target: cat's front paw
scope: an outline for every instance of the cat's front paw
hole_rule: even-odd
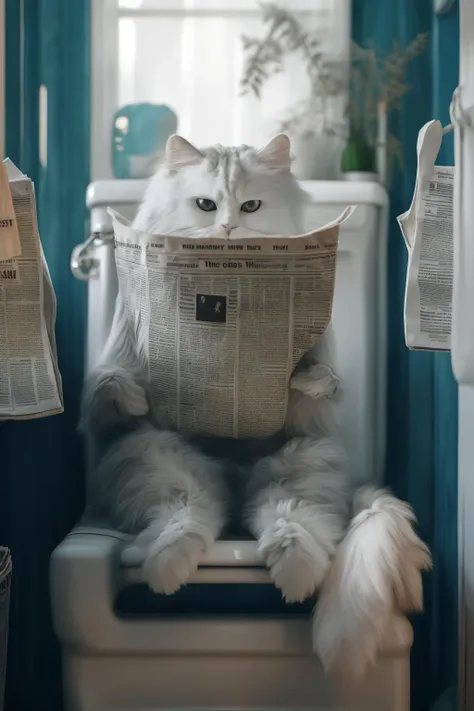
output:
[[[132,375],[122,367],[115,369],[104,369],[97,371],[91,375],[86,384],[83,403],[83,410],[87,418],[100,424],[112,424],[119,421],[125,417],[140,417],[146,415],[149,409],[149,405],[146,393],[142,386],[138,384]]]
[[[312,366],[307,370],[296,373],[291,379],[290,385],[291,389],[296,390],[315,399],[318,399],[323,397],[332,398],[336,393],[339,385],[339,381],[337,377],[329,366],[321,364],[317,364]]]

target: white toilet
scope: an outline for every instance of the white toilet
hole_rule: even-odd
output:
[[[86,517],[53,552],[51,563],[51,587],[54,625],[62,646],[64,684],[68,711],[238,711],[316,711],[343,710],[374,711],[409,711],[409,654],[412,641],[411,627],[404,618],[395,617],[376,666],[356,689],[344,689],[324,677],[320,663],[311,650],[310,605],[284,606],[259,558],[254,541],[219,541],[188,587],[171,597],[154,596],[142,583],[138,562],[121,560],[121,552],[128,537]],[[347,445],[358,481],[381,481],[385,444],[386,281],[387,221],[387,196],[377,183],[311,182],[303,184],[315,201],[307,228],[330,221],[349,204],[359,205],[354,215],[342,228],[338,258],[333,323],[336,338],[338,371],[345,384],[340,414]],[[73,270],[79,277],[88,278],[89,306],[87,367],[95,363],[107,337],[112,317],[117,285],[108,205],[131,218],[144,190],[143,181],[94,182],[88,189],[87,201],[91,214],[91,239],[74,253]]]

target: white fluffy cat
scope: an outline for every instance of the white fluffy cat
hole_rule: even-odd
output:
[[[232,478],[238,476],[244,490],[241,517],[257,541],[272,578],[288,601],[300,601],[321,590],[314,623],[315,646],[326,668],[343,667],[345,673],[362,673],[377,651],[394,609],[422,609],[421,570],[430,566],[429,552],[410,527],[414,517],[409,507],[383,492],[365,490],[354,497],[344,454],[331,413],[331,399],[337,383],[323,341],[309,354],[291,379],[287,429],[275,438],[232,446],[198,438],[187,441],[161,421],[158,403],[151,403],[144,376],[145,357],[136,341],[140,342],[140,323],[129,325],[119,297],[110,336],[99,366],[89,375],[84,392],[83,425],[87,432],[109,445],[95,471],[92,487],[93,504],[119,528],[137,534],[134,545],[145,550],[144,576],[153,591],[170,594],[186,583],[227,523],[232,502]],[[199,150],[177,135],[169,139],[164,160],[150,184],[133,226],[147,232],[201,236],[296,234],[302,231],[301,221],[307,198],[290,172],[289,138],[280,134],[261,150],[243,146],[236,148],[215,147]],[[227,446],[233,454],[222,454]]]

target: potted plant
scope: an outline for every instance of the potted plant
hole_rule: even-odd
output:
[[[280,124],[280,129],[290,134],[295,158],[294,169],[297,176],[302,179],[321,178],[336,178],[339,171],[340,156],[343,146],[342,140],[343,124],[334,119],[334,100],[344,95],[347,84],[344,73],[347,68],[343,62],[331,59],[322,51],[320,39],[314,33],[306,30],[294,14],[272,3],[261,5],[263,23],[267,31],[262,38],[242,36],[245,53],[244,73],[241,81],[242,93],[251,93],[260,99],[265,82],[272,76],[283,71],[285,58],[296,53],[302,58],[309,82],[309,96],[296,106]]]
[[[349,130],[349,135],[346,146],[343,152],[341,160],[341,168],[345,178],[352,179],[367,180],[376,179],[377,175],[377,159],[375,146],[370,144],[362,127],[355,122],[351,122]]]
[[[349,123],[349,133],[345,149],[342,156],[341,167],[346,178],[359,180],[376,179],[386,182],[388,170],[394,162],[401,159],[401,144],[397,137],[386,128],[390,114],[401,107],[401,101],[410,88],[406,81],[407,66],[426,49],[428,34],[418,34],[405,48],[395,44],[389,53],[383,53],[371,48],[363,49],[353,42],[350,63],[349,98],[347,108]]]

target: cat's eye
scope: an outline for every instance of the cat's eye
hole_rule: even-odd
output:
[[[215,202],[209,199],[205,198],[197,198],[196,201],[196,205],[202,210],[206,212],[210,212],[215,211],[217,210],[217,206]]]
[[[247,213],[253,213],[257,211],[260,207],[262,203],[261,204],[261,200],[251,200],[244,202],[241,206],[241,211]]]

